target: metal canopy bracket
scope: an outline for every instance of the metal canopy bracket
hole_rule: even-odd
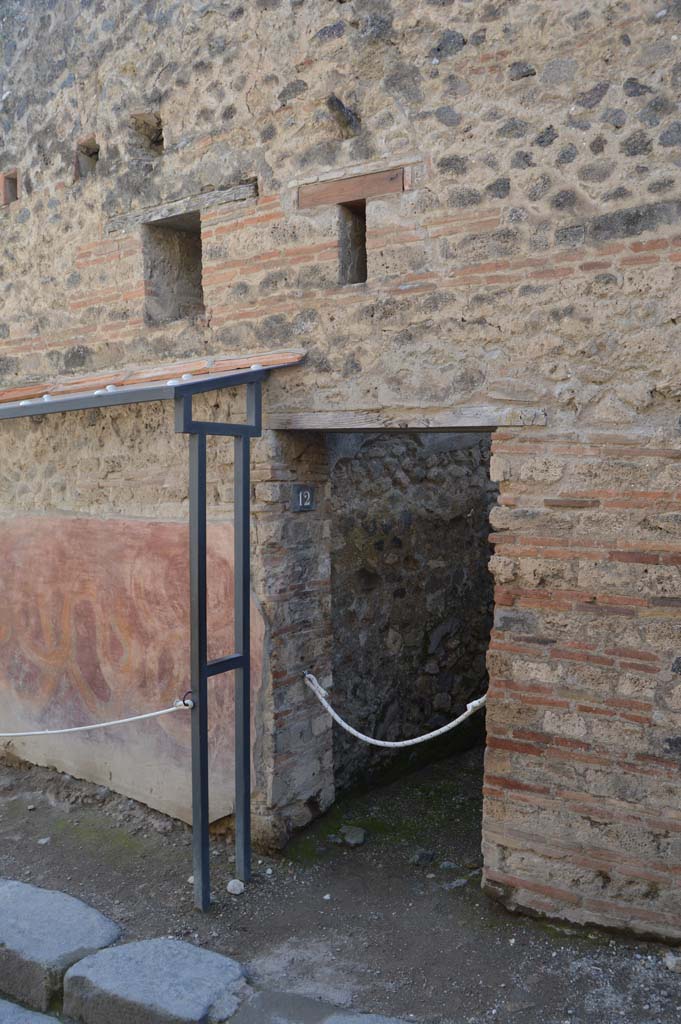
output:
[[[73,394],[47,393],[40,397],[8,402],[0,402],[0,420],[137,404],[142,403],[175,400],[177,411],[178,400],[181,400],[182,414],[176,413],[176,430],[183,432],[195,432],[239,436],[243,435],[256,436],[260,433],[261,409],[257,388],[269,370],[278,368],[276,363],[272,365],[221,373],[208,373],[201,375],[186,375],[187,379],[171,379],[164,382],[110,385],[96,390],[79,390]],[[191,400],[194,395],[216,390],[237,387],[244,384],[254,384],[255,390],[249,389],[248,408],[248,422],[244,424],[230,424],[193,422],[191,414]]]
[[[250,706],[250,438],[261,434],[261,384],[265,369],[232,375],[231,384],[247,384],[247,423],[231,424],[194,420],[193,415],[193,395],[215,389],[214,381],[197,382],[177,387],[175,393],[175,430],[189,435],[190,608],[191,622],[191,686],[194,703],[192,713],[192,798],[194,895],[196,908],[206,911],[210,903],[208,708],[208,678],[231,671],[235,672],[235,766],[236,874],[244,883],[251,878],[251,827],[250,804],[251,781]],[[234,642],[236,653],[209,661],[207,654],[207,530],[206,503],[206,439],[208,435],[233,436],[235,440],[234,475]]]

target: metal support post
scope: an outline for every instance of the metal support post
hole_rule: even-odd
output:
[[[235,437],[234,484],[234,596],[235,601],[234,628],[235,647],[242,657],[242,663],[235,673],[235,755],[236,875],[245,882],[251,879],[251,831],[250,808],[251,784],[250,757],[250,538],[250,466],[249,437]]]
[[[244,375],[247,388],[247,422],[243,424],[225,424],[193,420],[192,392],[178,389],[175,414],[176,430],[189,434],[189,471],[191,682],[194,705],[192,712],[192,800],[194,895],[196,907],[205,912],[210,904],[208,711],[208,678],[230,672],[235,672],[235,776],[236,874],[243,882],[251,879],[251,806],[250,661],[250,437],[261,433],[261,384],[263,370]],[[234,627],[235,653],[207,661],[207,583],[206,438],[213,434],[234,436]]]
[[[206,911],[210,902],[208,734],[207,679],[206,518],[206,436],[202,433],[191,433],[189,439],[189,488],[191,683],[194,706],[191,713],[192,741],[192,804],[194,899],[196,908]]]

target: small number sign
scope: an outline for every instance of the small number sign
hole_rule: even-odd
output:
[[[297,512],[310,511],[316,509],[316,500],[315,487],[311,485],[294,484],[293,490],[292,510]]]

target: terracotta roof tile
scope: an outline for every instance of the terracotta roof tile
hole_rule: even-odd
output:
[[[131,371],[125,381],[126,384],[152,383],[156,381],[180,377],[184,374],[198,375],[214,372],[209,358],[162,366]]]
[[[46,393],[45,385],[37,384],[12,388],[3,390],[0,394],[0,402],[12,402],[39,397]]]
[[[86,376],[59,378],[53,382],[29,384],[0,390],[0,404],[14,402],[41,397],[46,394],[57,396],[73,395],[105,388],[110,385],[121,386],[149,383],[181,377],[186,374],[194,376],[216,375],[249,368],[254,365],[266,367],[280,367],[298,364],[304,357],[304,352],[285,350],[243,355],[187,360],[186,362],[167,364],[151,367],[126,368],[118,371],[102,372]]]
[[[112,373],[94,375],[87,377],[71,379],[65,379],[48,386],[43,393],[55,395],[77,394],[81,392],[102,388],[112,384],[117,386],[127,382],[127,376],[125,372]],[[4,400],[0,392],[0,401]]]

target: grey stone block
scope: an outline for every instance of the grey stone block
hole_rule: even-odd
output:
[[[62,893],[43,889],[19,882],[0,879],[0,991],[37,1010],[47,1010],[52,999],[60,992],[64,974],[71,965],[83,957],[116,941],[121,933],[119,927],[98,912],[81,901]]]
[[[233,1019],[232,1024],[405,1024],[405,1022],[394,1018],[350,1012],[338,1009],[320,1001],[278,992],[258,992],[246,1001]]]
[[[64,978],[64,1014],[83,1024],[220,1024],[231,1019],[247,989],[242,966],[231,959],[177,940],[163,938],[136,942],[101,951],[74,965]]]
[[[32,1011],[0,999],[0,1020],[1,1024],[59,1024],[57,1018]]]

